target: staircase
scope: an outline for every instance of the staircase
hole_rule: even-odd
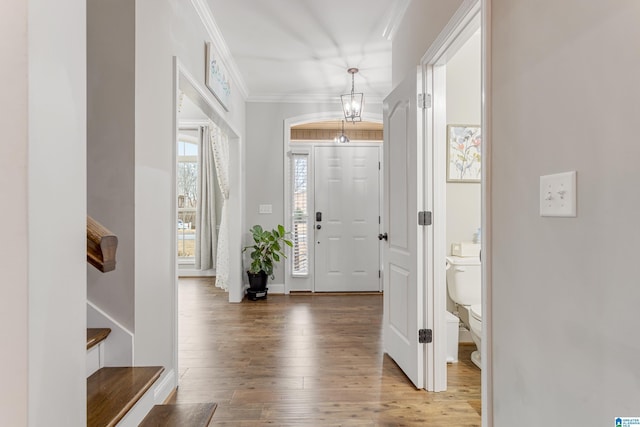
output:
[[[165,369],[156,365],[152,367],[103,367],[90,376],[87,380],[87,426],[116,426],[140,400],[159,377]]]
[[[86,367],[87,377],[87,427],[135,426],[158,427],[207,427],[210,422],[217,405],[213,403],[182,405],[155,405],[153,385],[161,376],[164,370],[162,366],[128,367],[116,366],[105,366],[105,350],[112,330],[108,328],[88,328],[86,345],[87,351]],[[117,236],[88,216],[87,221],[87,261],[102,272],[115,270],[115,257],[117,246]]]
[[[214,403],[205,403],[203,404],[158,405],[153,408],[141,423],[140,427],[177,426],[208,426],[217,405]]]

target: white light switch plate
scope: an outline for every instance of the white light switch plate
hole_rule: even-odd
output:
[[[540,176],[540,216],[563,217],[577,217],[576,171]]]
[[[272,212],[272,205],[270,204],[263,204],[259,205],[259,213],[262,214],[271,214]]]

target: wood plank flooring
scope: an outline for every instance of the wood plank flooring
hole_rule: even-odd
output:
[[[430,393],[415,389],[397,366],[382,350],[382,295],[269,295],[267,300],[248,301],[238,304],[229,304],[225,293],[214,287],[211,278],[180,279],[179,304],[180,314],[179,349],[180,383],[178,390],[168,403],[195,403],[213,401],[219,403],[210,426],[446,426],[480,426],[480,371],[469,360],[473,346],[460,346],[460,362],[448,366],[448,392]]]

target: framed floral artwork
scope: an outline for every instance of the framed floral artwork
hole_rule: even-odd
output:
[[[231,85],[228,72],[214,48],[212,43],[208,42],[206,45],[205,64],[206,62],[205,79],[205,84],[220,103],[225,110],[225,111],[229,111],[229,103],[231,96]]]
[[[474,125],[447,125],[447,182],[480,182],[481,176],[481,130],[480,126]]]

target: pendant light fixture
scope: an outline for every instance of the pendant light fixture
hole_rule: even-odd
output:
[[[336,137],[334,141],[340,143],[347,143],[351,141],[349,139],[344,132],[344,120],[342,120],[342,131],[340,136]]]
[[[350,68],[346,71],[351,74],[352,80],[351,93],[341,95],[342,106],[345,120],[353,122],[358,122],[362,120],[361,116],[363,108],[364,101],[362,92],[358,93],[355,93],[354,88],[354,75],[359,72],[359,68]]]

